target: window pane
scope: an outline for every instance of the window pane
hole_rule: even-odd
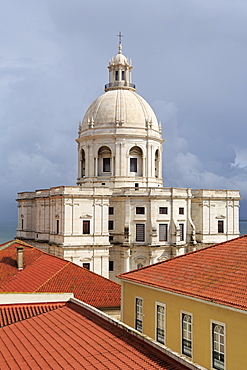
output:
[[[167,235],[168,225],[166,224],[159,224],[159,241],[167,241]]]
[[[191,315],[185,314],[183,312],[182,317],[182,353],[189,357],[192,357],[192,334]]]
[[[224,233],[224,221],[218,221],[218,233]]]
[[[145,224],[136,224],[136,241],[139,242],[144,242],[145,240]]]
[[[156,332],[156,340],[161,343],[164,344],[165,342],[165,307],[160,305],[157,305],[157,315]]]
[[[184,224],[179,224],[180,234],[180,241],[184,241]]]
[[[225,368],[224,365],[224,327],[221,325],[216,324],[212,324],[213,338],[213,368],[218,370],[222,370]]]
[[[138,298],[136,298],[136,316],[135,329],[139,331],[140,332],[142,332],[142,327],[143,311],[143,303],[142,299]]]
[[[181,207],[179,209],[179,214],[184,214],[184,209],[185,208]]]
[[[137,158],[130,158],[130,172],[137,172]]]
[[[109,215],[113,215],[114,213],[114,207],[109,207],[109,213],[108,211]]]
[[[90,263],[83,263],[83,267],[89,270],[90,270]]]
[[[83,234],[90,234],[90,221],[83,221]]]
[[[110,158],[103,158],[103,172],[110,172]]]
[[[159,214],[168,214],[168,208],[166,207],[159,207]]]
[[[109,230],[113,230],[114,226],[114,221],[113,220],[109,220],[108,223],[108,228]]]
[[[145,207],[136,207],[136,214],[145,214]]]
[[[114,261],[109,261],[109,271],[114,271]]]

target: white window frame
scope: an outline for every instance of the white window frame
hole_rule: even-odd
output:
[[[193,314],[190,312],[182,310],[180,310],[180,350],[181,354],[182,354],[190,359],[193,359]],[[191,318],[191,356],[187,355],[188,354],[183,353],[183,315],[189,315]]]
[[[226,370],[226,324],[222,322],[216,321],[218,320],[212,320],[211,318],[210,323],[210,339],[211,347],[210,345],[211,353],[211,369],[214,370],[218,369],[222,370]],[[213,352],[214,348],[213,341],[214,340],[213,335],[213,325],[218,325],[223,327],[224,329],[224,367],[219,367],[217,368],[213,366]]]
[[[135,330],[137,330],[139,332],[143,333],[143,319],[144,315],[143,311],[144,307],[144,301],[142,297],[136,296],[135,295],[134,306],[134,319],[135,317],[134,326]],[[140,312],[137,316],[137,300],[140,300],[142,303],[142,312]],[[140,320],[141,322],[142,330],[138,330],[137,327],[138,327],[137,322],[137,320]],[[139,318],[137,317],[138,315],[139,317]]]
[[[158,301],[155,301],[155,336],[154,336],[156,341],[161,344],[166,345],[166,304]],[[164,338],[164,342],[159,341],[158,338],[158,307],[163,307],[164,309],[164,318],[163,322]]]

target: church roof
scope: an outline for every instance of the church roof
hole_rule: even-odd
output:
[[[73,292],[75,297],[97,308],[111,308],[120,306],[121,289],[120,285],[93,272],[61,258],[42,251],[28,244],[18,240],[11,241],[13,242],[3,244],[0,248],[0,291],[7,292]],[[23,270],[18,270],[17,265],[17,257],[16,247],[23,246],[24,250],[23,254],[24,266]]]
[[[136,270],[122,274],[118,277],[124,280],[157,288],[163,290],[204,300],[236,308],[247,311],[247,234],[240,237],[192,252]]]
[[[182,370],[199,368],[168,350],[159,347],[158,349],[150,342],[130,328],[105,316],[85,307],[79,301],[73,300],[63,303],[50,305],[49,303],[9,305],[0,305],[0,312],[7,309],[10,316],[19,313],[21,318],[18,322],[7,319],[4,327],[0,328],[0,344],[1,350],[0,369],[18,369],[22,368],[43,369],[95,369],[99,370],[108,369],[130,369]],[[21,315],[23,311],[27,312],[35,307],[36,312],[33,316]]]

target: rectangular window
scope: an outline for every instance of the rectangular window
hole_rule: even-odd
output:
[[[113,230],[114,228],[114,221],[113,220],[109,220],[108,223],[108,230]]]
[[[113,242],[114,241],[114,237],[113,236],[109,236],[109,242]]]
[[[56,234],[59,234],[59,220],[56,220]]]
[[[126,79],[125,78],[125,73],[126,72],[122,71],[122,80]]]
[[[184,241],[184,224],[179,224],[180,236],[180,241]]]
[[[182,354],[183,354],[189,357],[192,357],[192,317],[190,314],[182,313]]]
[[[165,344],[165,315],[166,313],[165,306],[164,304],[156,303],[156,341],[162,344]]]
[[[109,207],[109,213],[108,211],[109,215],[113,215],[114,213],[114,207]]]
[[[25,220],[21,219],[21,230],[25,229],[24,228],[24,221]]]
[[[88,220],[84,220],[83,223],[83,234],[90,234],[90,221]]]
[[[159,207],[159,214],[168,214],[168,208],[166,207]]]
[[[130,158],[130,172],[137,172],[137,158]]]
[[[212,365],[213,369],[222,370],[226,369],[225,368],[225,330],[224,325],[216,324],[217,323],[212,323]]]
[[[140,298],[136,298],[135,305],[135,329],[140,332],[142,333],[143,327],[143,300]]]
[[[110,158],[103,158],[103,172],[110,172]]]
[[[90,270],[90,263],[83,263],[83,268],[88,269],[86,270]]]
[[[218,223],[218,233],[224,233],[224,221],[223,220],[219,220]]]
[[[145,214],[145,207],[136,207],[136,214]]]
[[[183,215],[184,213],[184,208],[183,207],[179,207],[179,214]]]
[[[168,239],[167,233],[168,229],[168,224],[159,224],[159,241],[167,241]]]
[[[109,271],[114,271],[114,261],[109,261]]]
[[[117,70],[115,73],[115,80],[118,81],[119,77],[119,72]]]
[[[145,240],[145,224],[136,224],[136,241],[139,242],[144,242]]]

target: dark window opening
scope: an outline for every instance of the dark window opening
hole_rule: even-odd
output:
[[[24,227],[24,220],[22,218],[21,223],[21,228],[23,231]]]
[[[122,80],[125,80],[125,73],[126,72],[122,71]]]
[[[117,70],[115,73],[115,79],[117,82],[119,78],[119,74]]]
[[[185,208],[181,207],[179,209],[179,214],[183,214],[182,215],[184,214],[184,209]]]
[[[56,220],[56,234],[59,234],[59,220]]]
[[[114,238],[113,236],[109,236],[109,242],[113,242]]]
[[[109,215],[113,215],[114,213],[114,207],[109,207],[109,213],[108,211]]]
[[[136,224],[136,241],[139,242],[144,242],[145,240],[145,224]]]
[[[137,158],[130,158],[130,172],[137,172]]]
[[[83,234],[90,234],[90,221],[88,220],[84,220],[83,223]]]
[[[108,223],[108,230],[113,230],[114,228],[114,221],[113,220],[109,220]]]
[[[83,263],[83,268],[90,270],[90,263]]]
[[[168,207],[159,207],[159,214],[168,214]]]
[[[114,271],[114,261],[109,261],[109,271]]]
[[[219,222],[218,220],[218,233],[224,233],[224,221],[220,220]]]
[[[110,172],[110,158],[103,158],[103,172]]]
[[[145,214],[145,207],[136,207],[136,214]]]

